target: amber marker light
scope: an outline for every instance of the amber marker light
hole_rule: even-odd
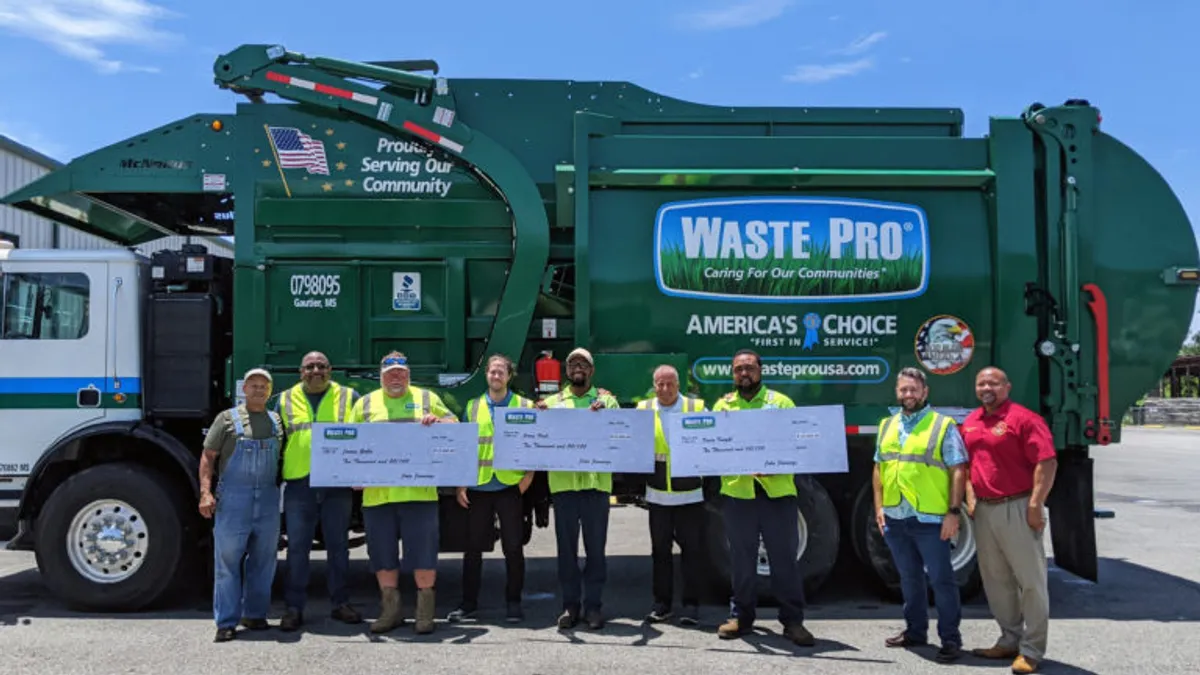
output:
[[[223,129],[223,122],[219,120],[215,120],[211,122],[211,129],[218,132]]]

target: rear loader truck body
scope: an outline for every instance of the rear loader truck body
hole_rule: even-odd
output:
[[[1191,323],[1198,274],[1196,238],[1178,199],[1152,166],[1100,127],[1099,110],[1081,99],[992,119],[985,138],[965,138],[961,110],[945,109],[733,107],[685,103],[621,82],[445,79],[420,73],[432,62],[369,64],[305,57],[276,46],[246,45],[216,59],[216,84],[249,98],[231,114],[194,115],[97,150],[3,198],[3,202],[131,247],[166,234],[234,236],[232,261],[192,249],[141,256],[132,251],[0,251],[4,301],[0,388],[0,524],[14,532],[9,548],[34,550],[46,582],[71,604],[107,610],[142,608],[167,595],[186,566],[207,556],[208,524],[197,515],[197,460],[206,425],[241,392],[237,376],[253,365],[272,370],[277,393],[296,383],[301,355],[319,349],[331,359],[336,380],[366,393],[378,386],[378,357],[394,348],[409,355],[415,384],[435,389],[456,413],[485,390],[484,359],[499,351],[519,364],[514,388],[528,395],[552,386],[553,360],[582,345],[595,354],[595,382],[628,406],[652,395],[651,372],[662,362],[678,367],[685,391],[712,404],[732,388],[731,355],[746,346],[762,354],[764,383],[798,403],[844,405],[849,472],[799,477],[802,564],[810,593],[821,585],[843,552],[861,561],[883,589],[896,593],[897,575],[873,521],[870,480],[875,433],[894,401],[894,376],[905,365],[928,372],[933,406],[960,419],[976,405],[973,377],[985,364],[1003,367],[1013,382],[1012,398],[1045,416],[1060,456],[1049,505],[1055,563],[1084,578],[1098,579],[1090,446],[1120,442],[1121,415],[1168,368]],[[714,506],[707,525],[713,590],[728,583],[723,521]],[[462,551],[465,516],[448,489],[442,496],[442,551]],[[964,591],[979,588],[969,520],[964,518],[953,561]],[[549,521],[550,496],[542,477],[526,495],[527,537]],[[617,475],[616,498],[637,502],[647,476]]]

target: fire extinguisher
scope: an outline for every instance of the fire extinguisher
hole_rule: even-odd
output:
[[[547,350],[542,352],[535,364],[535,373],[536,389],[541,396],[558,393],[561,380],[561,363],[553,357],[552,351]]]

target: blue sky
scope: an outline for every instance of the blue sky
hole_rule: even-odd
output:
[[[1200,23],[1200,2],[1179,0],[1100,4],[1078,0],[640,0],[608,0],[592,3],[545,0],[408,2],[282,2],[275,0],[0,0],[0,92],[0,132],[63,161],[191,113],[231,111],[238,98],[213,86],[211,66],[217,55],[244,43],[279,43],[294,51],[358,60],[434,58],[446,76],[627,80],[670,96],[706,103],[737,105],[946,106],[965,110],[967,136],[986,132],[988,115],[1017,115],[1029,102],[1060,103],[1068,98],[1086,98],[1103,110],[1104,128],[1143,154],[1178,192],[1194,223],[1200,224],[1200,132],[1190,116],[1200,109],[1200,87],[1195,85],[1200,46],[1193,29]]]

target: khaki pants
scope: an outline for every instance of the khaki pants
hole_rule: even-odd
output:
[[[1029,499],[1027,495],[1010,501],[990,504],[978,500],[974,514],[975,537],[978,563],[989,608],[1003,632],[997,645],[1007,648],[1018,647],[1021,654],[1041,661],[1047,648],[1049,612],[1047,565],[1043,538],[1045,531],[1036,534],[1029,526],[1026,517]]]

